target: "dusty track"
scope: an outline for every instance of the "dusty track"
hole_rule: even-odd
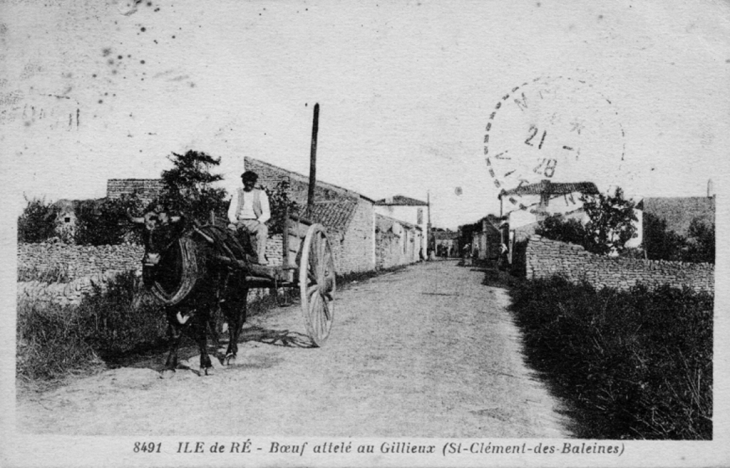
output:
[[[228,434],[311,436],[510,437],[569,437],[556,411],[556,404],[523,364],[519,335],[505,307],[508,298],[505,290],[481,285],[484,274],[446,261],[418,265],[353,285],[338,293],[334,330],[325,348],[308,348],[298,306],[280,308],[247,323],[237,366],[225,368],[217,365],[213,376],[196,376],[197,356],[188,361],[193,370],[178,370],[174,378],[162,381],[157,371],[165,360],[163,356],[128,367],[109,371],[42,394],[20,394],[16,424],[21,432],[85,435],[199,435]]]

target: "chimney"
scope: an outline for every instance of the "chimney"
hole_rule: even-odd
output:
[[[551,191],[551,184],[550,180],[546,179],[542,181],[541,194],[540,207],[547,207],[549,203]]]
[[[707,197],[710,198],[714,197],[715,196],[714,185],[712,179],[708,179],[707,188]]]

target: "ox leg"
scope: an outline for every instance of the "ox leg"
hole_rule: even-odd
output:
[[[208,325],[208,319],[202,317],[193,324],[194,328],[194,335],[200,351],[200,369],[206,375],[212,374],[212,363],[207,350],[207,346],[206,329]]]
[[[229,323],[229,342],[226,354],[226,364],[234,364],[236,359],[238,350],[238,343],[242,327],[246,320],[247,308],[247,302],[248,288],[243,288],[232,301],[226,301],[225,310],[226,316]]]
[[[173,374],[178,364],[178,357],[177,355],[182,333],[182,331],[180,327],[172,323],[168,324],[169,351],[164,370],[163,371],[163,377]]]

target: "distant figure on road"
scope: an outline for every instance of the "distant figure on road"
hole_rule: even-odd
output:
[[[472,266],[471,251],[471,244],[467,243],[464,247],[462,254],[462,259],[463,257],[462,264],[465,266]]]
[[[268,196],[264,190],[254,188],[259,176],[253,171],[246,171],[241,175],[243,187],[238,189],[232,198],[229,206],[228,215],[230,223],[227,227],[234,231],[244,230],[251,235],[259,264],[263,265],[267,264],[265,253],[268,234],[268,228],[265,223],[271,218]]]

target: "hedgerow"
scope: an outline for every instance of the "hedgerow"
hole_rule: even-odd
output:
[[[576,425],[574,431],[580,438],[619,439],[712,439],[712,393],[713,295],[665,286],[652,291],[640,285],[624,293],[606,288],[598,291],[588,284],[574,285],[559,277],[543,280],[525,281],[515,284],[511,290],[513,300],[512,309],[523,332],[529,364],[544,375],[552,389],[567,402]]]

